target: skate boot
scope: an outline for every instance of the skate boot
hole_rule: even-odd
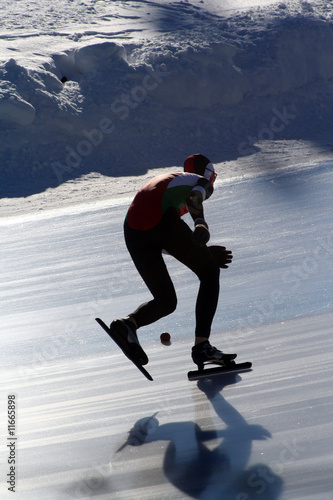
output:
[[[146,354],[140,345],[138,339],[136,332],[136,328],[133,322],[129,319],[116,319],[111,323],[110,328],[112,334],[117,340],[118,344],[126,355],[131,359],[135,359],[142,365],[148,364],[148,358]]]
[[[205,341],[192,347],[192,359],[195,364],[197,364],[199,371],[203,370],[205,364],[214,364],[222,366],[226,366],[232,363],[237,356],[237,354],[226,354],[219,350],[215,347],[211,345],[209,341]]]

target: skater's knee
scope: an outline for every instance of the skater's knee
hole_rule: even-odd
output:
[[[166,316],[174,312],[177,306],[177,297],[175,292],[173,291],[167,292],[163,289],[162,292],[158,297],[155,297],[156,306],[158,307],[160,317]]]
[[[176,310],[177,304],[177,297],[175,293],[171,294],[169,294],[167,298],[163,301],[163,316],[166,316],[172,313]]]
[[[219,281],[220,273],[220,269],[216,262],[212,259],[203,266],[197,274],[201,282],[203,281],[207,281],[212,282]]]

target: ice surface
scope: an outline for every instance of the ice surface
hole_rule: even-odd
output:
[[[332,361],[332,101],[332,2],[240,0],[222,2],[215,0],[172,2],[73,0],[27,2],[7,0],[0,4],[0,233],[1,375],[0,410],[0,499],[38,500],[109,499],[115,500],[210,499],[239,500],[331,500],[333,488]],[[212,343],[223,349],[237,352],[239,361],[253,361],[253,372],[199,383],[187,381],[186,372],[194,367],[191,360],[197,278],[167,255],[166,260],[179,297],[176,313],[140,331],[140,339],[150,358],[148,368],[155,380],[149,383],[123,355],[93,320],[97,315],[108,321],[128,313],[150,296],[128,257],[122,234],[122,222],[133,194],[145,180],[160,172],[178,170],[187,155],[200,150],[211,158],[219,175],[214,195],[204,206],[213,242],[233,249],[234,260],[230,268],[222,272],[220,302],[213,326]],[[15,447],[8,426],[8,399],[12,394],[16,396]],[[8,490],[11,452],[15,457],[15,493]],[[169,330],[173,341],[169,347],[159,343],[160,332]]]
[[[1,220],[2,262],[0,297],[2,308],[1,335],[2,343],[1,450],[2,498],[7,498],[4,481],[7,468],[5,402],[8,394],[16,393],[18,404],[17,421],[19,476],[16,496],[23,500],[90,498],[135,499],[246,499],[289,500],[298,499],[329,500],[332,492],[333,437],[331,388],[332,384],[332,186],[331,163],[324,162],[308,169],[297,168],[220,183],[206,206],[206,216],[211,228],[214,243],[225,244],[234,251],[234,263],[222,273],[220,304],[213,327],[212,342],[225,349],[238,352],[240,361],[252,360],[254,370],[241,376],[218,378],[211,382],[189,382],[185,373],[193,367],[190,357],[194,326],[193,313],[198,280],[179,264],[165,257],[178,293],[179,305],[174,314],[140,331],[140,338],[150,358],[148,368],[155,381],[150,383],[126,359],[94,321],[96,314],[108,321],[128,313],[149,296],[128,257],[122,237],[122,221],[128,205],[126,201],[95,207],[86,205]],[[172,342],[167,348],[158,341],[161,331],[171,332]]]

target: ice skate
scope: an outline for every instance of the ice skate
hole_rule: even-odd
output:
[[[250,371],[252,366],[252,362],[246,362],[237,364],[234,360],[237,356],[237,354],[228,354],[221,351],[209,343],[209,341],[205,341],[199,344],[198,344],[192,348],[192,360],[198,366],[198,370],[188,372],[188,380],[197,380],[204,377],[209,378],[213,376],[224,375],[230,373],[236,373]],[[207,365],[213,365],[213,368],[206,368]]]
[[[134,323],[128,319],[116,319],[111,323],[110,328],[110,332],[112,336],[117,342],[119,346],[123,351],[129,358],[134,358],[139,361],[142,366],[148,363],[148,358],[146,354],[142,348],[138,340]]]
[[[203,370],[205,364],[215,364],[221,366],[226,366],[232,362],[237,356],[237,354],[228,354],[223,352],[219,350],[215,347],[211,345],[209,341],[204,341],[199,344],[195,345],[192,349],[192,356],[193,362],[197,365],[199,370]]]
[[[133,363],[144,375],[149,380],[153,380],[151,376],[143,366],[143,365],[148,363],[148,357],[139,344],[134,323],[128,319],[124,319],[114,320],[109,327],[99,318],[95,318],[97,322],[108,334],[112,339],[120,348],[128,359],[130,359]]]

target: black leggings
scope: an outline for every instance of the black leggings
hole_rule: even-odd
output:
[[[177,301],[176,293],[162,255],[163,249],[194,272],[200,280],[200,285],[196,305],[196,326],[195,335],[208,338],[211,330],[211,326],[217,306],[219,293],[219,277],[220,269],[208,247],[196,244],[193,238],[193,232],[189,227],[179,216],[176,211],[169,209],[164,215],[159,224],[152,229],[145,231],[132,230],[125,221],[124,232],[127,248],[138,271],[153,296],[152,300],[141,305],[129,316],[134,318],[139,327],[150,324],[171,313],[176,309]]]

